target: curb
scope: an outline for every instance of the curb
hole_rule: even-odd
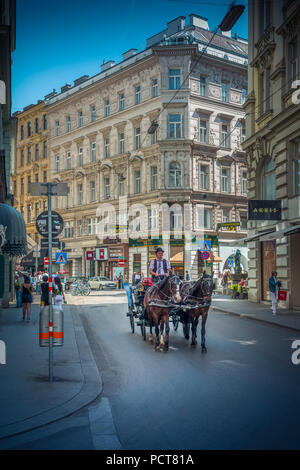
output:
[[[91,350],[81,321],[79,315],[76,310],[70,314],[73,321],[76,342],[79,354],[81,369],[83,380],[82,386],[79,392],[73,397],[66,402],[59,405],[49,410],[22,421],[7,425],[2,433],[0,430],[0,440],[16,436],[34,430],[38,428],[55,422],[69,416],[92,403],[97,399],[102,392],[103,388],[103,383],[96,364]]]
[[[295,327],[286,325],[263,319],[256,317],[251,316],[247,314],[241,314],[234,312],[233,312],[216,307],[212,306],[212,309],[215,311],[228,314],[230,315],[237,316],[241,318],[245,318],[260,322],[265,324],[270,325],[281,327],[287,329],[293,330],[299,332],[300,332],[300,328]]]

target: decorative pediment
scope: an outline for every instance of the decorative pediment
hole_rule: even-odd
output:
[[[144,156],[140,153],[134,153],[133,155],[132,153],[129,159],[131,161],[129,162],[140,161],[144,159]]]
[[[101,171],[109,169],[112,169],[112,163],[109,161],[103,161],[102,163],[101,161],[100,169]]]
[[[75,167],[74,174],[75,178],[84,176],[85,174],[85,170],[81,167],[77,167],[76,169]]]

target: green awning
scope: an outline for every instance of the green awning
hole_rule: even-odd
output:
[[[27,254],[27,250],[26,229],[24,220],[21,214],[15,209],[11,206],[4,203],[0,203],[0,253],[6,254],[10,256],[22,256]]]

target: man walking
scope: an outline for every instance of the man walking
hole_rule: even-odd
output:
[[[274,317],[276,314],[278,302],[278,291],[281,285],[281,282],[276,280],[277,276],[277,272],[276,271],[272,271],[271,277],[269,279],[269,289],[271,294],[272,306],[271,308],[273,312]]]
[[[150,264],[150,267],[149,272],[152,277],[153,283],[155,283],[159,281],[165,277],[165,276],[169,276],[171,270],[171,266],[168,260],[164,259],[163,256],[164,250],[160,247],[159,246],[156,250],[156,259],[152,260]]]

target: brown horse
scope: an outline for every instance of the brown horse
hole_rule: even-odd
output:
[[[190,307],[185,312],[183,326],[184,338],[189,339],[190,322],[192,326],[192,340],[191,345],[194,346],[197,344],[197,328],[200,314],[202,316],[201,339],[201,350],[203,354],[207,352],[205,341],[205,327],[209,310],[213,288],[213,279],[209,276],[207,277],[202,277],[195,283],[185,283],[181,286],[180,293],[182,301],[182,306],[187,305]],[[195,306],[193,309],[193,303]]]
[[[149,342],[152,342],[152,327],[155,326],[156,340],[155,347],[156,351],[164,350],[162,351],[167,352],[169,347],[169,304],[172,297],[179,301],[179,295],[180,279],[176,276],[166,276],[164,279],[158,282],[148,289],[145,295],[144,302],[145,311],[146,311],[150,325]],[[165,338],[163,334],[165,326]],[[159,336],[159,331],[160,333],[160,339]]]

